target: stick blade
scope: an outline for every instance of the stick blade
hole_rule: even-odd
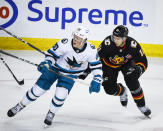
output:
[[[21,81],[19,81],[19,85],[24,85],[24,79]]]

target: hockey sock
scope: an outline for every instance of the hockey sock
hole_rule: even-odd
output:
[[[46,90],[44,90],[37,85],[35,85],[29,90],[28,90],[21,101],[22,105],[26,106],[27,105],[34,101],[46,92]]]
[[[50,106],[50,111],[54,113],[55,114],[64,103],[64,102],[68,95],[68,90],[65,88],[61,87],[57,87],[56,90],[55,95],[52,100]]]
[[[132,96],[134,100],[138,107],[140,107],[145,106],[145,102],[144,93],[141,87],[139,85],[139,88],[133,91],[131,91]]]
[[[117,92],[113,95],[118,96],[119,96],[123,94],[125,90],[122,84],[120,83],[118,83],[117,86]]]

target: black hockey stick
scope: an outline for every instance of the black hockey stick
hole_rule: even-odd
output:
[[[0,54],[0,58],[6,67],[7,67],[9,71],[13,76],[16,81],[19,85],[23,85],[24,83],[24,79],[20,81],[18,81],[18,79],[16,77],[7,64],[1,56]]]
[[[4,54],[17,59],[32,65],[37,66],[39,65],[37,64],[36,64],[27,60],[24,59],[11,54],[4,51],[0,49],[0,53]],[[47,69],[50,71],[56,74],[67,78],[75,81],[83,84],[87,86],[90,86],[86,83],[84,83],[84,82],[73,78],[60,73],[50,69]]]
[[[36,47],[29,43],[25,41],[19,37],[8,31],[0,26],[0,30],[2,30],[6,32],[8,34],[19,40],[24,43],[33,48],[39,52],[45,55],[45,53]]]
[[[35,66],[38,66],[38,64],[36,64],[30,61],[24,59],[11,54],[0,49],[0,53],[10,56],[17,59],[25,62],[29,64],[31,64]]]

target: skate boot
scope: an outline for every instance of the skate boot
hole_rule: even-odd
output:
[[[151,113],[151,111],[148,107],[144,106],[142,107],[138,107],[138,108],[145,116],[149,116]]]
[[[20,103],[17,104],[17,105],[10,109],[7,113],[8,117],[13,117],[14,116],[25,107],[26,106],[24,106]]]
[[[126,107],[128,102],[127,90],[126,89],[122,84],[119,84],[119,87],[120,85],[123,89],[124,87],[124,91],[122,95],[120,95],[120,101],[122,106]]]
[[[55,115],[54,113],[53,113],[49,110],[44,121],[45,124],[50,125],[52,124],[52,121]]]

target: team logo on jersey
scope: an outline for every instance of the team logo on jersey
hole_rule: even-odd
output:
[[[74,56],[73,55],[73,60],[71,60],[71,59],[67,57],[66,63],[67,62],[69,65],[71,70],[72,69],[81,67],[82,63],[83,62],[77,63],[77,62]]]
[[[124,62],[124,57],[122,56],[123,57],[119,57],[116,55],[112,60],[111,56],[110,59],[111,63],[119,65],[117,64],[123,64]]]

